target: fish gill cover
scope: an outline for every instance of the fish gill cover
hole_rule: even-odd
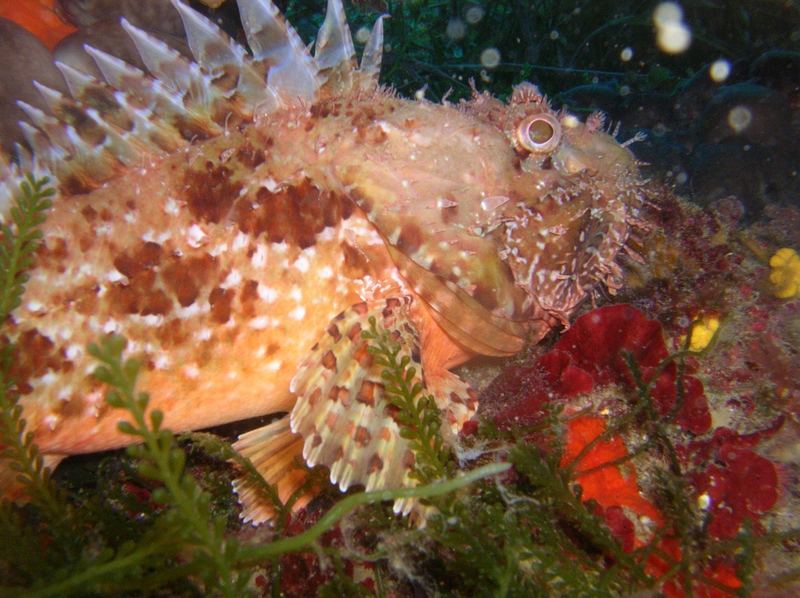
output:
[[[5,149],[3,259],[3,455],[11,469],[3,488],[28,498],[25,507],[2,503],[4,592],[14,595],[120,594],[617,595],[653,590],[671,596],[792,592],[797,583],[798,306],[792,253],[797,246],[797,8],[789,5],[717,7],[671,3],[375,2],[287,3],[281,7],[297,36],[268,2],[192,2],[210,21],[176,3],[58,2],[0,3],[5,44],[0,142]],[[169,429],[193,429],[275,411],[292,411],[289,418],[250,421],[174,438]],[[138,442],[127,452],[69,458],[51,474],[64,455]],[[447,371],[473,355],[510,355],[527,346],[515,361],[483,361]],[[34,26],[42,17],[64,23],[48,37]],[[400,96],[375,89],[378,73]],[[316,39],[313,58],[303,47]]]

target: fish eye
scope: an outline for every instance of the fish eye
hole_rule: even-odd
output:
[[[553,116],[549,114],[540,114],[524,119],[517,128],[516,135],[516,140],[521,147],[530,152],[535,153],[549,153],[557,147],[561,138],[561,126],[557,119]]]

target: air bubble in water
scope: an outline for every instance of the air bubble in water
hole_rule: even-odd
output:
[[[501,54],[497,48],[490,47],[483,50],[480,56],[480,61],[482,65],[488,68],[493,68],[499,65],[501,58]]]

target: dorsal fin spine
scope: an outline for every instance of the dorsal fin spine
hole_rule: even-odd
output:
[[[213,74],[217,71],[222,71],[226,69],[235,69],[237,77],[235,91],[241,95],[246,104],[247,116],[251,116],[257,107],[262,112],[270,112],[278,106],[277,96],[267,83],[263,75],[259,72],[245,48],[233,40],[211,21],[178,0],[170,0],[183,21],[190,49],[199,65]]]
[[[267,81],[270,87],[285,101],[292,101],[297,98],[307,101],[313,101],[316,97],[320,84],[316,64],[297,33],[282,17],[274,3],[269,0],[237,0],[245,34],[256,61],[263,61],[268,66]]]
[[[114,56],[85,45],[107,83],[62,62],[56,63],[68,86],[72,99],[46,87],[39,88],[56,117],[28,106],[26,112],[32,122],[21,124],[26,141],[34,151],[29,164],[39,173],[93,175],[106,173],[112,158],[129,165],[145,152],[175,150],[192,140],[221,134],[232,111],[238,120],[255,118],[290,103],[316,101],[321,84],[320,67],[354,61],[355,51],[341,0],[329,0],[325,19],[317,43],[317,61],[311,55],[301,39],[271,0],[237,0],[244,28],[253,56],[215,24],[179,0],[170,0],[183,20],[194,61],[186,58],[163,41],[123,20],[122,24],[136,46],[152,77]],[[361,71],[371,76],[379,70],[383,31],[381,17],[374,26],[361,63]],[[6,190],[13,176],[11,166],[3,165],[0,183]]]
[[[317,37],[316,45],[315,60],[320,70],[333,68],[343,64],[351,66],[355,55],[354,46],[344,10],[341,0],[328,0],[326,15]]]
[[[360,66],[360,71],[365,75],[373,79],[377,83],[381,68],[384,39],[384,33],[383,20],[390,15],[383,14],[378,17],[373,26],[366,44],[363,51]]]

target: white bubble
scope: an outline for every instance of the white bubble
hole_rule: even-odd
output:
[[[631,89],[628,85],[624,85],[619,88],[619,94],[622,96],[626,96],[630,94],[631,93]]]
[[[558,31],[554,30],[550,32],[549,36],[551,40],[556,40],[558,39],[560,35]]]
[[[482,65],[488,68],[493,68],[499,65],[501,59],[501,55],[498,49],[493,47],[484,49],[480,56],[480,61]]]
[[[683,11],[677,3],[671,2],[663,2],[656,7],[652,17],[657,31],[657,44],[665,53],[678,54],[688,49],[692,38],[690,29],[683,21]]]
[[[711,79],[716,82],[722,82],[730,75],[731,67],[730,62],[724,59],[718,59],[710,67],[709,72]]]
[[[453,40],[460,40],[465,36],[466,32],[466,24],[459,18],[455,17],[451,18],[447,25],[446,32],[447,37]]]
[[[368,27],[362,26],[356,31],[355,38],[357,42],[361,44],[365,44],[368,40],[370,35],[370,31]]]
[[[657,43],[661,50],[670,54],[678,54],[687,50],[691,43],[691,33],[688,27],[682,23],[668,23],[658,28],[657,39]]]
[[[626,47],[621,51],[620,56],[621,60],[625,62],[627,62],[631,60],[633,56],[633,49],[629,47]]]
[[[738,134],[748,128],[752,121],[752,112],[745,106],[737,106],[732,108],[728,114],[727,122],[732,129]]]
[[[671,2],[661,2],[656,8],[653,14],[653,20],[656,25],[659,26],[665,25],[671,23],[681,23],[683,16],[683,12],[681,7],[677,3]]]
[[[468,8],[465,14],[466,21],[470,24],[476,24],[483,18],[484,14],[484,10],[482,6],[474,5]]]

